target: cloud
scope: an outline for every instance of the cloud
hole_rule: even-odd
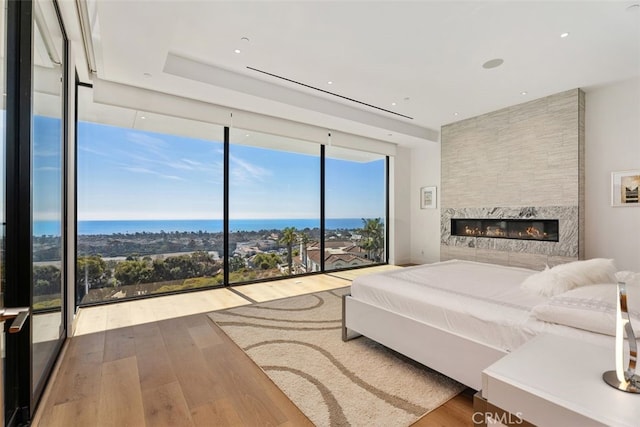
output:
[[[168,175],[158,174],[158,176],[168,179],[175,180],[185,181],[185,179],[181,177],[173,175]]]
[[[159,173],[156,172],[152,170],[140,167],[137,167],[123,166],[122,169],[132,172],[138,173],[142,173],[158,175]]]
[[[136,173],[150,174],[156,176],[167,179],[185,181],[185,179],[181,177],[174,175],[168,175],[152,170],[145,168],[140,167],[136,167],[123,166],[121,169]]]
[[[268,176],[272,175],[271,171],[246,161],[235,156],[231,155],[229,158],[232,165],[230,173],[231,177],[234,180],[238,182],[247,182],[261,180]]]
[[[203,166],[203,163],[196,161],[184,158],[182,158],[181,161],[188,164],[192,166]]]
[[[157,150],[154,154],[156,154],[157,158],[147,155],[143,155],[131,153],[122,153],[121,158],[133,161],[135,165],[139,165],[146,169],[152,170],[155,169],[165,169],[169,168],[182,171],[210,171],[212,166],[201,162],[184,158],[180,159],[173,159],[168,155]]]
[[[112,155],[113,154],[103,152],[86,146],[87,145],[79,144],[77,146],[77,150],[85,152],[94,154],[105,157],[111,157]]]
[[[191,165],[180,162],[156,162],[163,166],[166,166],[175,169],[184,170],[188,170],[190,171],[196,169]]]
[[[183,158],[178,161],[168,162],[164,162],[158,161],[159,164],[177,169],[184,170],[191,170],[206,171],[210,169],[210,165],[205,164],[197,161],[185,158]]]
[[[152,152],[157,155],[162,155],[160,156],[165,157],[162,151],[168,147],[168,145],[163,139],[149,135],[144,133],[134,132],[127,132],[126,137],[125,135],[126,140],[142,147]]]

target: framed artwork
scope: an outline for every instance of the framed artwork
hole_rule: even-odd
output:
[[[640,184],[640,170],[633,170],[631,171],[612,172],[611,195],[611,205],[616,207],[621,206],[626,206],[635,207],[640,206],[638,195],[638,191]]]
[[[420,193],[420,205],[421,209],[436,208],[436,202],[437,198],[436,191],[436,186],[431,186],[429,187],[422,187]]]

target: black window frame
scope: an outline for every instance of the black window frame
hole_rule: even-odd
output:
[[[224,125],[223,140],[224,151],[223,156],[223,244],[225,249],[223,259],[223,283],[219,285],[171,291],[159,294],[133,296],[112,301],[108,300],[81,304],[74,298],[76,307],[87,307],[162,296],[222,288],[226,288],[287,279],[288,276],[242,281],[229,283],[229,255],[228,251],[229,243],[229,201],[230,193],[229,184],[230,160],[229,155],[231,143],[230,139],[231,127]],[[320,271],[296,274],[295,277],[301,277],[366,268],[378,265],[384,265],[389,263],[389,245],[390,237],[389,216],[390,212],[389,193],[389,170],[390,156],[384,156],[385,164],[384,168],[385,190],[385,216],[384,220],[385,228],[385,234],[384,261],[368,265],[350,266],[325,271],[325,256],[320,256],[321,267]],[[326,228],[325,205],[325,187],[326,169],[325,144],[320,144],[320,238],[319,244],[321,253],[324,254],[325,246],[325,241],[324,237]],[[92,88],[91,84],[81,82],[76,79],[76,99],[78,99],[78,86]],[[78,109],[82,107],[76,102],[76,114],[75,118],[76,134],[76,140],[78,140]],[[76,169],[73,174],[76,181],[76,197],[77,195],[77,153],[79,144],[75,143]],[[77,203],[75,203],[75,217],[76,240],[77,242]],[[328,137],[332,136],[328,132]]]

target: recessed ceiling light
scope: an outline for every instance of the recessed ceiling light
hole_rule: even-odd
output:
[[[410,99],[410,97],[406,97],[405,96],[404,101],[409,101]]]
[[[394,135],[391,133],[388,134],[389,138],[390,137]]]
[[[504,61],[504,60],[500,58],[496,58],[486,61],[482,66],[483,68],[488,69],[496,68],[502,65]]]
[[[249,38],[247,37],[243,37],[242,36],[241,41],[245,42],[249,42]]]
[[[331,85],[334,83],[332,81],[328,81],[327,84]]]
[[[565,32],[561,34],[560,35],[561,38],[565,38],[569,36],[569,33],[567,32]]]
[[[148,78],[152,77],[152,74],[148,72],[144,72],[146,73],[143,73],[143,76]]]
[[[141,120],[142,118],[143,120],[147,118],[145,116],[141,116]]]
[[[629,6],[625,9],[629,12],[635,11],[639,11],[640,9],[640,4],[633,4]]]
[[[392,102],[391,104],[392,106],[396,106],[396,102]]]
[[[523,96],[528,94],[528,92],[527,91],[523,91],[522,90],[521,95],[523,95]]]
[[[457,116],[460,114],[458,112],[453,112],[455,113],[452,115]]]
[[[242,50],[236,49],[235,48],[234,53],[238,54],[242,52],[240,51]]]
[[[249,134],[245,134],[245,137],[249,137],[251,135]]]

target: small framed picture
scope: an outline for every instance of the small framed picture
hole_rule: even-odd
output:
[[[611,203],[613,207],[624,206],[640,206],[638,195],[638,191],[640,184],[640,170],[634,170],[630,171],[612,172]]]
[[[422,187],[420,193],[420,205],[421,209],[436,208],[436,202],[437,198],[436,191],[436,186],[431,186],[429,187]]]

